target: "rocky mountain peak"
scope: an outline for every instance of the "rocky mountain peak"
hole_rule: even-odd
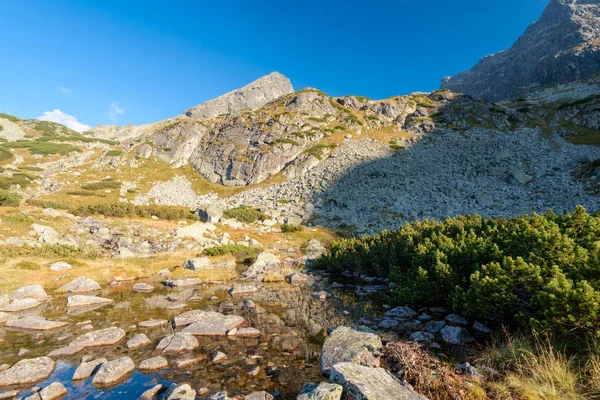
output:
[[[244,110],[256,109],[284,95],[290,94],[294,91],[293,87],[289,79],[283,75],[277,72],[272,72],[241,88],[235,90],[191,108],[185,111],[185,116],[196,118],[213,118],[219,115],[238,112]]]
[[[529,26],[523,35],[507,50],[484,58],[469,71],[461,73],[454,77],[447,77],[442,80],[441,88],[464,93],[488,101],[498,101],[516,98],[542,87],[589,78],[600,72],[600,0],[551,0],[539,20]]]

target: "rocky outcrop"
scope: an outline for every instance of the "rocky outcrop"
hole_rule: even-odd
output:
[[[293,87],[289,79],[283,75],[277,72],[273,72],[239,89],[235,90],[191,108],[185,111],[185,115],[194,118],[213,118],[219,115],[238,112],[244,110],[250,110],[258,108],[282,96],[294,92]]]
[[[558,84],[588,78],[600,72],[600,0],[551,0],[540,19],[529,27],[510,49],[484,58],[471,70],[460,74],[452,78],[444,78],[441,88],[463,93],[489,101],[498,101],[516,98],[543,86]]]
[[[322,348],[320,364],[322,372],[327,375],[335,364],[343,362],[350,362],[371,367],[379,367],[382,344],[380,337],[370,329],[365,327],[339,327],[331,333],[330,337],[326,340]]]

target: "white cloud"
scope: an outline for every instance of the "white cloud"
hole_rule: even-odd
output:
[[[111,121],[116,121],[118,117],[119,116],[123,115],[125,111],[125,109],[121,107],[120,106],[118,101],[113,101],[110,106],[109,109],[108,116]]]
[[[59,92],[66,95],[72,94],[72,93],[71,89],[61,86],[59,87],[58,88]]]
[[[65,113],[58,109],[54,109],[56,110],[44,112],[41,116],[37,117],[38,120],[55,122],[64,125],[69,128],[77,132],[83,132],[90,129],[91,126],[84,124],[80,122],[74,116]]]

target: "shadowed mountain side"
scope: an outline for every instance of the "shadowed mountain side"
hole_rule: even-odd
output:
[[[598,155],[597,147],[571,145],[558,136],[545,137],[539,129],[526,129],[504,132],[481,129],[472,129],[460,133],[446,129],[437,130],[409,149],[397,151],[387,157],[375,159],[350,169],[336,179],[328,189],[316,192],[310,203],[316,204],[313,219],[314,224],[329,226],[355,233],[376,233],[383,229],[394,229],[404,222],[426,218],[441,219],[445,217],[473,213],[491,217],[506,217],[551,209],[556,212],[571,211],[580,204],[592,211],[598,210],[598,199],[586,193],[582,183],[574,180],[573,175],[583,163]]]

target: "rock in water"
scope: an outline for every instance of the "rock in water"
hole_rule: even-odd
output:
[[[390,399],[399,400],[427,400],[427,398],[410,390],[402,384],[387,371],[382,368],[371,368],[347,362],[334,365],[331,370],[330,382],[340,384],[344,389],[345,398],[352,400],[386,400]]]
[[[103,363],[98,371],[95,375],[92,381],[94,385],[102,386],[106,385],[110,385],[120,381],[135,370],[135,366],[131,358],[127,357],[121,357],[123,358],[116,359],[109,362]]]
[[[60,398],[67,394],[68,390],[62,383],[58,382],[54,382],[47,386],[38,392],[39,398],[42,400],[52,400]]]
[[[332,384],[323,382],[318,384],[312,383],[308,383],[304,384],[302,391],[298,396],[296,400],[341,400],[343,391],[343,387],[337,384]]]
[[[67,322],[51,321],[45,319],[45,318],[37,316],[31,316],[15,320],[11,320],[7,322],[5,326],[8,328],[11,328],[29,331],[44,331],[51,330],[63,327],[69,324]]]
[[[330,336],[325,342],[322,349],[320,363],[322,373],[328,374],[333,365],[343,362],[351,362],[371,367],[379,367],[382,344],[381,340],[375,332],[365,327],[353,327],[339,327],[332,332]]]
[[[140,371],[148,371],[157,370],[168,367],[168,362],[165,357],[160,356],[156,356],[142,361],[138,367]]]
[[[123,329],[116,327],[113,327],[90,332],[79,336],[75,339],[67,346],[53,351],[48,354],[49,357],[71,356],[87,348],[107,346],[113,345],[121,341],[126,335]]]
[[[173,383],[169,388],[165,396],[165,400],[195,400],[197,394],[195,390],[193,390],[189,384],[178,385]]]
[[[13,386],[18,386],[31,385],[46,379],[51,375],[55,368],[55,362],[48,357],[40,357],[38,358],[21,360],[7,370],[0,372],[0,387]]]
[[[107,362],[107,358],[101,358],[86,362],[82,362],[75,371],[73,376],[73,380],[81,380],[86,379],[92,376],[99,368],[102,364]]]
[[[190,351],[195,349],[199,347],[199,343],[197,339],[193,336],[189,334],[183,333],[176,333],[173,335],[167,336],[160,341],[155,351],[165,354],[175,354]]]
[[[261,391],[257,392],[253,392],[245,396],[244,400],[274,400],[274,397],[270,394],[264,391]]]
[[[600,65],[598,61],[600,56],[600,25],[597,20],[600,13],[600,2],[596,0],[551,0],[540,19],[529,27],[510,49],[484,58],[469,71],[461,73],[454,77],[444,78],[441,87],[456,92],[461,92],[486,101],[498,101],[517,98],[540,87],[589,78],[600,72]]]
[[[288,78],[278,72],[273,72],[239,89],[235,90],[191,108],[185,111],[185,115],[194,118],[212,118],[222,114],[233,113],[244,110],[256,109],[284,95],[291,94],[294,90],[292,85]]]
[[[79,293],[92,292],[101,289],[100,285],[92,279],[85,277],[78,277],[73,280],[69,283],[61,287],[56,291],[60,292]]]
[[[39,300],[44,300],[49,297],[41,285],[29,285],[20,288],[16,290],[10,294],[10,300],[16,300],[20,299],[31,298]]]
[[[93,296],[79,295],[74,295],[67,298],[67,307],[85,307],[106,304],[113,302],[113,300],[105,298]]]
[[[216,312],[211,312],[199,310],[194,310],[182,314],[174,318],[174,327],[185,327],[182,332],[192,334],[198,336],[225,336],[229,330],[240,327],[246,323],[244,317],[233,315],[226,315]]]

